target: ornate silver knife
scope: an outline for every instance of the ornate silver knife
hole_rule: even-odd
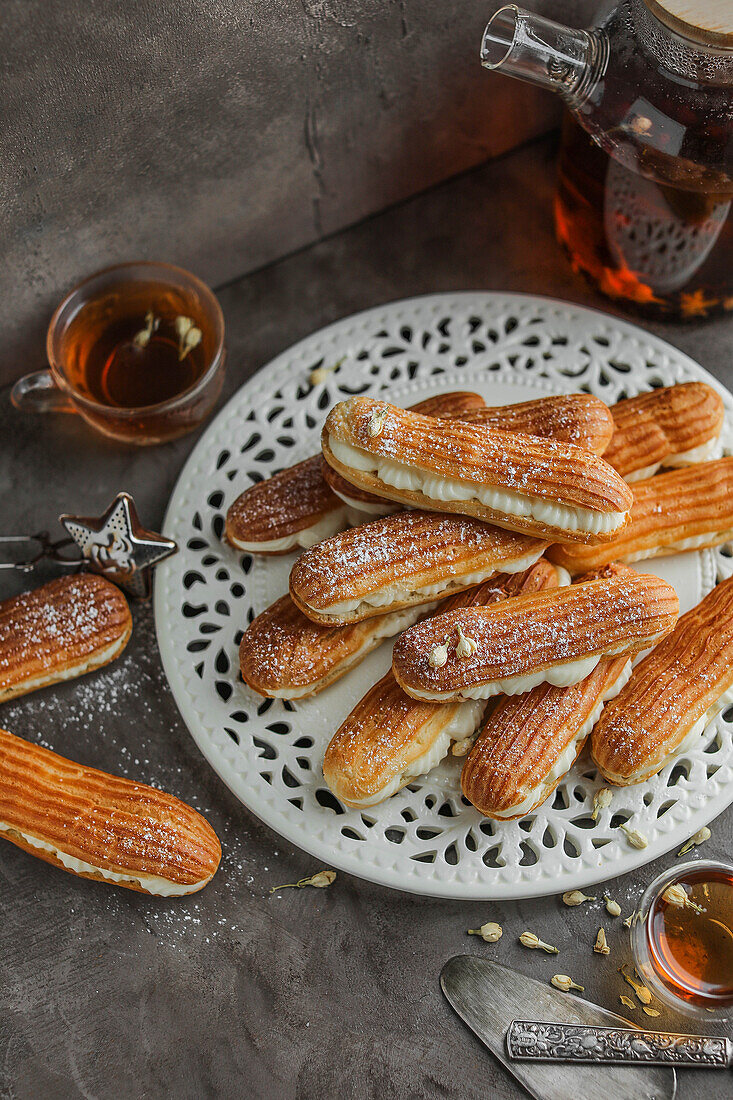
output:
[[[511,1059],[526,1061],[632,1065],[663,1065],[684,1068],[725,1069],[733,1065],[733,1042],[723,1037],[690,1035],[588,1025],[514,1020],[506,1032],[506,1050]]]

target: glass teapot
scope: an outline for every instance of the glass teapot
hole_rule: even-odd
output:
[[[615,0],[603,4],[592,27],[582,31],[566,27],[510,4],[499,9],[491,19],[482,38],[482,65],[559,92],[568,109],[563,127],[555,212],[557,233],[575,269],[583,272],[605,293],[659,317],[688,319],[733,309],[733,0]]]

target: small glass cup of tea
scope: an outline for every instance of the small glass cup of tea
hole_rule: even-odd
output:
[[[714,861],[691,861],[667,870],[650,884],[643,897],[631,927],[631,946],[636,968],[644,983],[658,999],[677,1012],[702,1019],[712,1018],[725,1019],[733,1015],[733,865]]]
[[[225,365],[224,322],[220,306],[213,292],[200,280],[183,269],[161,262],[134,262],[112,266],[83,280],[64,298],[51,317],[47,337],[48,369],[24,376],[14,385],[10,400],[23,411],[79,413],[95,429],[118,440],[139,445],[166,442],[194,429],[210,414],[222,388]]]

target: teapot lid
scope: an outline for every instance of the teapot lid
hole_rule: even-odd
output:
[[[659,20],[676,33],[699,44],[710,47],[721,46],[728,49],[733,49],[733,2],[729,0],[644,0],[647,7]]]

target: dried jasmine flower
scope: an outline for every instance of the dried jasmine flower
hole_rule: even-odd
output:
[[[603,927],[600,926],[593,949],[596,954],[606,955],[610,954],[610,948],[607,942],[605,931]]]
[[[633,847],[639,849],[644,849],[648,846],[648,841],[645,835],[635,830],[626,823],[622,823],[619,827],[626,835],[629,844]]]
[[[434,646],[429,655],[428,662],[431,668],[441,668],[446,664],[448,657],[448,652],[447,645],[443,644]]]
[[[559,949],[542,941],[533,933],[529,931],[524,931],[519,938],[519,942],[524,946],[531,949],[540,949],[551,954],[559,954]]]
[[[677,857],[684,855],[694,847],[703,843],[711,837],[711,830],[705,825],[687,841],[677,853]]]
[[[593,821],[597,820],[599,812],[610,805],[613,796],[612,791],[608,788],[602,788],[594,795],[593,808],[591,816]]]
[[[473,744],[473,737],[468,737],[463,739],[455,741],[452,746],[451,751],[452,755],[456,757],[464,757],[469,751]]]
[[[477,929],[469,929],[467,934],[480,936],[484,941],[492,943],[497,941],[503,936],[503,929],[498,923],[492,922],[487,922]]]
[[[195,324],[192,318],[180,315],[175,318],[174,326],[179,342],[179,361],[183,360],[189,352],[193,350],[202,340],[202,332]]]
[[[652,995],[648,988],[641,983],[637,981],[629,975],[625,973],[625,970],[622,966],[618,971],[622,977],[633,989],[637,998],[642,1004],[649,1005],[652,999]]]
[[[635,920],[636,915],[637,915],[636,911],[626,917],[622,923],[625,927],[630,929]]]
[[[335,870],[323,870],[309,877],[303,878],[295,883],[285,884],[271,888],[270,892],[271,894],[280,890],[288,888],[303,888],[308,886],[312,886],[318,888],[324,888],[330,886],[335,880],[337,876]]]
[[[457,657],[462,659],[472,656],[476,651],[478,647],[477,642],[471,637],[465,636],[460,626],[456,629],[458,629],[459,640],[457,644],[455,652]]]
[[[662,899],[669,904],[678,908],[688,908],[699,914],[705,912],[704,908],[697,904],[691,901],[687,893],[682,885],[678,883],[668,886],[662,894]]]
[[[382,433],[388,410],[384,409],[374,409],[370,416],[368,424],[368,432],[370,437],[377,437]]]
[[[133,338],[132,342],[136,347],[143,348],[147,347],[152,336],[159,326],[160,321],[155,316],[153,312],[149,310],[145,316],[145,327],[136,333]]]
[[[565,905],[572,907],[577,906],[585,902],[597,900],[595,896],[587,896],[579,890],[565,892],[562,896],[562,900]]]
[[[619,999],[622,1004],[629,1009],[635,1009],[636,1005],[634,1001],[630,998],[624,995],[620,995]]]
[[[572,990],[584,991],[584,987],[574,982],[568,975],[556,974],[550,980],[552,985],[565,992]]]
[[[652,1017],[659,1017],[660,1013],[657,1009],[643,1005],[642,1010],[647,1016]]]
[[[621,907],[616,901],[611,899],[608,895],[604,895],[605,905],[606,910],[611,916],[616,917],[620,916],[621,912]]]
[[[629,128],[635,133],[640,135],[648,133],[652,127],[652,121],[647,116],[637,115],[632,118],[629,124]]]

